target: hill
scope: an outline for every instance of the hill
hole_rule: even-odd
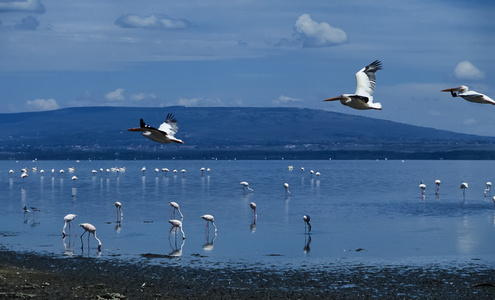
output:
[[[313,109],[289,108],[186,107],[174,106],[159,108],[119,107],[92,107],[70,108],[43,112],[0,114],[0,159],[31,159],[35,157],[41,159],[100,159],[139,159],[152,158],[169,159],[175,157],[186,159],[221,158],[269,158],[326,159],[331,158],[356,159],[382,158],[413,159],[440,158],[467,159],[495,159],[495,138],[470,135],[376,119]],[[151,126],[158,127],[169,112],[174,114],[178,120],[179,130],[177,137],[185,141],[184,145],[169,144],[165,145],[155,143],[134,132],[127,132],[127,128],[139,126],[139,119],[143,118]]]

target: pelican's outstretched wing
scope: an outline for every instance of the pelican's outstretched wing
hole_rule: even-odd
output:
[[[165,122],[161,124],[158,130],[165,132],[168,135],[173,136],[178,130],[177,120],[175,118],[172,113],[168,113],[166,118]]]
[[[357,83],[357,86],[355,94],[369,97],[372,95],[376,84],[376,79],[375,72],[382,69],[381,63],[379,60],[375,60],[374,62],[359,71],[355,74]]]

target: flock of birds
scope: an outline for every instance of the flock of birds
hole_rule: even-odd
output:
[[[486,197],[491,195],[491,190],[492,182],[486,182],[486,187],[484,191],[484,196]],[[420,182],[419,187],[421,191],[421,195],[423,200],[425,200],[426,195],[425,197],[426,186],[427,185],[422,182]],[[441,180],[437,179],[436,181],[435,179],[435,195],[439,195],[440,186],[441,184]],[[465,190],[469,188],[469,186],[467,182],[462,182],[460,185],[460,189],[462,190],[463,194],[464,197],[465,195]],[[493,195],[492,200],[495,206],[495,195],[494,197]]]
[[[180,205],[176,202],[172,201],[168,203],[171,207],[171,219],[168,221],[172,226],[169,232],[169,236],[175,228],[175,234],[177,234],[180,229],[182,236],[182,240],[186,239],[185,233],[183,230],[183,221],[184,217],[180,209]],[[78,225],[85,231],[80,235],[81,243],[81,248],[85,247],[82,239],[84,234],[88,233],[88,247],[89,249],[90,235],[92,234],[94,238],[98,243],[98,251],[101,251],[102,242],[96,235],[96,227],[90,223],[82,223]],[[73,222],[78,215],[71,213],[63,217],[64,223],[62,230],[62,237],[71,236],[71,224],[75,235],[77,238],[77,234],[75,226]],[[214,222],[214,216],[210,214],[206,214],[201,216],[202,219],[206,221],[205,229],[209,234],[209,223],[214,227],[215,236],[217,234],[218,230]],[[117,210],[117,223],[120,224],[124,216],[122,209],[122,203],[118,201],[114,203]],[[243,181],[239,183],[242,187],[243,193],[254,193],[254,189],[250,187],[248,182]],[[306,214],[302,216],[305,224],[305,231],[311,232],[310,216]],[[257,217],[256,210],[257,204],[251,201],[249,204],[254,216],[254,223]],[[126,168],[120,168],[117,167],[108,169],[107,172],[125,172]],[[283,185],[286,195],[290,196],[292,195],[289,189],[289,184],[285,182]],[[24,213],[27,213],[39,211],[36,207],[30,207],[31,211],[24,205]],[[27,167],[26,168],[21,169],[21,178],[27,177],[28,171]],[[309,171],[310,176],[320,176],[322,173],[311,170]],[[200,168],[203,177],[204,171],[210,172],[210,168]],[[76,168],[68,168],[69,172],[74,172]],[[180,219],[176,218],[175,217],[176,210],[180,216]],[[141,170],[143,173],[143,177],[146,170],[144,166]],[[288,166],[288,170],[294,170],[293,166]],[[14,175],[15,171],[11,169],[9,173]],[[31,171],[35,172],[38,170],[34,167]],[[93,175],[98,172],[96,170],[92,170]],[[305,171],[304,167],[301,167],[301,172]],[[61,173],[65,173],[63,169],[58,172]],[[77,176],[73,176],[72,179],[76,180]],[[155,168],[155,172],[159,172],[159,169]],[[52,174],[54,174],[56,170],[52,169]],[[169,169],[163,168],[163,172]],[[174,173],[178,173],[178,171],[174,169]],[[68,233],[64,230],[68,227]],[[185,173],[184,168],[181,173]],[[101,167],[100,172],[104,171]],[[40,172],[45,173],[42,169]]]

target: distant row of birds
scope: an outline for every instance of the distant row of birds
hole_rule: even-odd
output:
[[[491,193],[492,182],[486,182],[486,187],[484,191],[484,195],[485,197],[490,193]],[[425,194],[426,186],[427,185],[422,182],[420,182],[419,187],[421,191],[422,198],[425,199]],[[435,194],[438,196],[441,183],[441,180],[437,179],[436,181],[435,179]],[[460,185],[460,189],[462,189],[463,193],[464,196],[465,194],[465,190],[469,188],[469,186],[467,182],[462,182]],[[492,199],[494,202],[495,205],[495,196]]]

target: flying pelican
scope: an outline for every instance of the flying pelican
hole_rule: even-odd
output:
[[[469,88],[464,85],[460,85],[462,86],[442,90],[442,92],[450,92],[452,96],[452,97],[456,97],[460,96],[461,97],[465,100],[470,102],[484,104],[490,104],[495,105],[495,101],[489,97],[483,94],[473,91],[469,91]]]
[[[486,196],[489,191],[491,194],[491,189],[492,183],[490,182],[486,182],[486,186],[487,188],[485,190],[484,195]]]
[[[64,218],[63,235],[64,238],[66,236],[65,231],[66,226],[69,222],[69,237],[70,235],[70,227],[71,229],[70,223],[75,219],[76,215],[74,214],[67,214]],[[75,226],[72,222],[72,225],[75,231]],[[77,236],[77,231],[76,233],[76,238]]]
[[[244,181],[240,182],[240,184],[244,186],[242,187],[244,188],[242,188],[245,193],[246,189],[252,192],[253,194],[254,192],[255,191],[251,188],[249,186],[248,182]]]
[[[303,219],[305,223],[305,231],[306,229],[306,225],[309,229],[308,232],[312,231],[311,230],[311,224],[309,223],[311,219],[312,218],[308,215],[304,215],[303,218]]]
[[[291,195],[290,191],[289,190],[289,184],[287,183],[282,184],[284,185],[285,191],[286,194]]]
[[[78,225],[83,228],[85,230],[81,236],[80,234],[81,242],[82,244],[82,237],[86,232],[90,232],[88,234],[88,248],[89,246],[89,239],[90,233],[92,233],[94,237],[98,242],[98,251],[101,251],[102,242],[96,237],[96,227],[89,223],[83,223]],[[80,247],[83,248],[83,247],[84,246]]]
[[[424,201],[425,198],[425,192],[426,186],[425,184],[421,182],[419,186],[420,190],[421,188],[421,194]]]
[[[209,222],[211,222],[215,229],[215,233],[217,233],[217,228],[214,223],[214,217],[212,215],[206,214],[200,217],[205,220],[206,222],[207,220],[206,227],[208,230],[209,228]]]
[[[381,63],[379,60],[375,60],[375,61],[363,68],[355,74],[357,83],[355,94],[344,94],[340,96],[331,98],[324,100],[325,101],[332,101],[339,100],[342,104],[350,107],[355,109],[362,110],[370,109],[381,110],[382,108],[381,103],[373,103],[373,96],[372,96],[376,83],[376,79],[375,72],[382,69]]]
[[[254,202],[250,202],[250,204],[249,204],[251,208],[253,211],[255,218],[257,217],[256,210],[256,204]]]
[[[186,237],[185,238],[185,234],[182,228],[182,222],[178,220],[172,219],[174,220],[169,220],[169,224],[170,222],[172,225],[172,227],[169,233],[169,238],[170,236],[171,231],[175,228],[175,229],[180,228],[181,231],[183,236],[183,241]]]
[[[436,181],[435,179],[436,191],[436,195],[438,195],[439,191],[439,186],[440,188],[441,181],[437,179]]]
[[[114,204],[117,209],[117,220],[119,220],[119,211],[120,213],[120,221],[123,217],[123,213],[121,207],[122,206],[121,202],[117,202],[119,201],[115,202]]]
[[[140,118],[140,127],[132,128],[126,131],[140,131],[144,136],[153,141],[160,143],[173,143],[171,142],[183,144],[183,141],[174,137],[178,130],[177,121],[173,115],[174,114],[168,113],[165,122],[161,124],[159,128],[157,129],[148,125]]]
[[[460,187],[463,191],[463,195],[465,195],[465,189],[469,188],[468,187],[468,183],[464,182],[462,182]]]
[[[175,210],[176,210],[180,213],[181,217],[181,219],[183,219],[183,215],[180,210],[179,205],[178,203],[174,202],[170,202],[168,203],[171,207],[172,205],[171,218],[172,216],[172,210],[174,214],[174,218],[175,216]]]

